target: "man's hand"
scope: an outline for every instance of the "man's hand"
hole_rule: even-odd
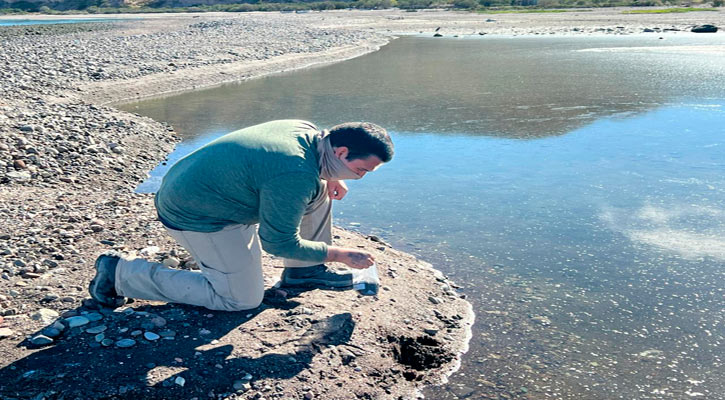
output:
[[[373,255],[365,251],[354,249],[344,248],[329,246],[326,262],[341,262],[355,269],[364,269],[374,265],[374,259]]]
[[[342,181],[327,181],[327,189],[330,199],[337,200],[341,200],[345,196],[348,191],[346,184]]]

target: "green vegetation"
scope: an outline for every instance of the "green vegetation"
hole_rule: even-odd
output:
[[[502,9],[497,9],[493,10],[489,9],[479,9],[475,11],[483,14],[493,14],[516,13],[560,13],[576,11],[578,12],[583,11],[592,11],[587,9],[578,9],[574,10],[570,9]]]
[[[673,7],[675,8],[655,9],[651,9],[633,10],[623,11],[624,14],[648,14],[671,13],[681,13],[701,11],[718,11],[718,8],[711,8],[689,7]]]
[[[447,8],[473,11],[485,14],[522,13],[556,13],[589,11],[593,8],[623,6],[656,6],[679,5],[682,0],[265,0],[217,0],[222,3],[209,5],[196,5],[193,0],[134,0],[134,6],[116,7],[120,0],[40,0],[46,2],[36,2],[32,0],[0,0],[0,14],[39,13],[47,14],[84,13],[96,14],[127,13],[203,12],[221,11],[226,12],[273,11],[284,12],[295,12],[348,9],[384,9],[394,7],[411,11],[429,8]],[[716,11],[716,8],[693,7],[674,7],[667,8],[632,10],[623,13],[677,13],[699,11]],[[725,0],[712,0],[712,6],[721,7]],[[704,0],[692,0],[688,5],[702,5]]]

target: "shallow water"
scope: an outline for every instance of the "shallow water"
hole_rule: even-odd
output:
[[[0,18],[0,26],[32,25],[61,24],[85,23],[96,22],[105,22],[120,21],[119,19],[99,18],[92,18],[70,19],[4,19]]]
[[[666,36],[541,38],[503,37],[444,39],[402,38],[374,54],[330,66],[274,76],[220,88],[127,105],[121,107],[171,123],[186,139],[170,157],[171,162],[202,144],[230,130],[271,119],[304,118],[325,126],[348,120],[372,120],[392,130],[397,152],[393,163],[351,184],[347,198],[335,204],[338,224],[376,234],[431,261],[460,284],[478,313],[470,351],[448,385],[428,390],[428,398],[497,398],[503,392],[511,398],[631,399],[666,398],[725,398],[723,343],[725,339],[725,58],[723,35],[682,35]],[[153,191],[166,167],[160,166],[139,190]]]

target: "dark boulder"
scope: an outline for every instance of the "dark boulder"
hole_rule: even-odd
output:
[[[718,31],[718,27],[717,27],[713,25],[706,24],[704,25],[696,26],[691,29],[691,32],[702,33],[714,33]]]

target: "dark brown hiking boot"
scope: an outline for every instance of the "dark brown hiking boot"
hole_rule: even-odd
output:
[[[316,287],[348,288],[352,286],[352,273],[337,273],[329,269],[323,264],[313,266],[307,267],[291,267],[285,268],[282,274],[281,279],[280,287],[286,287],[290,288],[299,287],[303,288]]]
[[[111,308],[115,308],[125,304],[126,298],[118,295],[115,289],[115,275],[116,269],[120,256],[114,252],[101,254],[95,261],[96,274],[89,286],[89,292],[92,298],[102,305]]]

